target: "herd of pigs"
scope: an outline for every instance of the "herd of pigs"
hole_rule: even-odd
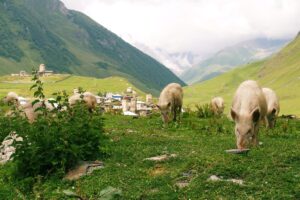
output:
[[[34,104],[31,102],[27,102],[23,103],[20,101],[20,97],[14,92],[9,92],[6,97],[3,98],[4,103],[12,104],[16,106],[20,110],[22,110],[22,114],[27,118],[30,123],[34,122],[40,113],[41,112],[36,112],[38,109],[44,105],[48,111],[52,111],[55,107],[55,104],[51,103],[47,98],[45,101],[40,101]],[[97,105],[97,100],[95,95],[90,92],[85,92],[82,94],[75,94],[71,96],[68,100],[70,106],[74,106],[78,101],[83,101],[87,106],[87,107],[91,113],[96,107]],[[7,113],[8,116],[12,114],[12,110]]]
[[[258,144],[258,133],[261,122],[265,123],[268,128],[273,128],[280,109],[278,98],[274,91],[268,88],[261,88],[256,81],[248,80],[240,84],[234,95],[230,112],[232,118],[235,122],[235,133],[237,141],[237,147],[242,150],[247,147],[249,143],[255,146]],[[157,105],[161,113],[164,124],[170,121],[169,117],[171,113],[173,116],[173,120],[176,121],[177,116],[180,117],[183,103],[183,89],[178,83],[171,83],[162,90]],[[4,102],[8,102],[13,103],[23,110],[24,115],[25,115],[31,123],[37,118],[38,114],[36,110],[44,104],[49,111],[54,109],[53,105],[47,101],[39,102],[33,105],[29,102],[21,105],[18,95],[12,91],[4,98]],[[91,112],[96,108],[97,102],[95,95],[89,92],[86,92],[82,94],[75,94],[69,98],[69,105],[71,106],[75,105],[77,101],[83,101]],[[224,100],[220,97],[216,97],[211,100],[211,109],[216,114],[222,114],[224,110]]]
[[[230,114],[235,123],[235,132],[238,149],[244,149],[249,143],[255,146],[258,145],[258,135],[260,123],[264,122],[268,128],[272,128],[275,126],[275,122],[280,110],[279,101],[277,96],[274,91],[268,88],[261,88],[256,81],[248,80],[241,83],[237,89],[233,98]],[[171,83],[164,88],[161,93],[159,98],[158,105],[157,105],[161,112],[163,120],[166,124],[169,120],[169,112],[173,113],[173,120],[176,121],[176,117],[180,114],[183,100],[183,91],[180,85],[175,83]],[[220,97],[212,98],[211,107],[214,113],[219,114],[223,113],[224,109],[224,100]]]

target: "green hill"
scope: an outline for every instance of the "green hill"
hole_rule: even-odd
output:
[[[134,86],[127,80],[123,78],[119,77],[110,77],[102,79],[87,77],[68,75],[54,75],[56,76],[45,77],[40,79],[44,82],[44,90],[47,97],[49,97],[55,92],[66,90],[68,94],[72,94],[74,88],[82,87],[84,90],[92,92],[96,94],[99,92],[108,92],[121,93],[125,91],[128,87],[132,87],[140,96],[144,96],[146,94]],[[21,96],[28,97],[33,97],[32,93],[29,89],[33,83],[30,77],[21,77],[2,76],[0,79],[0,98],[4,97],[8,92],[13,91]]]
[[[16,73],[21,70],[25,70],[30,72],[33,67],[37,67],[41,63],[45,63],[48,69],[53,70],[58,73],[64,73],[102,78],[113,76],[120,76],[124,77],[141,89],[157,94],[165,85],[171,82],[175,82],[186,85],[168,69],[158,62],[127,43],[119,37],[80,12],[69,10],[58,0],[1,0],[0,3],[0,75],[5,75],[11,73]]]
[[[207,103],[213,96],[221,96],[225,99],[227,110],[230,108],[233,94],[240,83],[245,80],[250,79],[256,80],[264,87],[270,87],[278,94],[281,104],[281,114],[295,114],[300,116],[300,34],[294,40],[278,53],[266,60],[250,64],[233,70],[210,80],[187,87],[185,87],[185,105],[192,105],[196,103]]]

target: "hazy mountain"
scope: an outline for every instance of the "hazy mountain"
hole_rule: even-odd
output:
[[[58,0],[0,0],[0,74],[16,73],[20,70],[24,70],[31,71],[32,67],[36,67],[41,63],[45,63],[48,68],[57,72],[99,77],[106,77],[115,75],[126,77],[138,87],[148,91],[157,92],[170,82],[176,82],[184,85],[184,83],[163,65],[134,47],[130,45],[119,37],[80,12],[69,10]]]
[[[180,75],[185,71],[200,61],[200,56],[194,53],[190,52],[181,52],[171,53],[161,48],[151,48],[148,46],[144,44],[136,42],[131,42],[134,46],[150,56],[157,60],[161,63],[167,67],[177,75],[179,76]]]
[[[279,40],[263,38],[256,39],[239,43],[233,46],[225,48],[217,53],[211,57],[203,61],[191,68],[186,71],[179,77],[183,80],[190,84],[210,79],[218,75],[228,71],[233,68],[250,62],[259,60],[263,59],[280,50],[289,40]]]

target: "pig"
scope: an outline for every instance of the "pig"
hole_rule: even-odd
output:
[[[268,120],[266,124],[267,124],[269,128],[274,128],[276,121],[276,117],[278,116],[280,109],[279,100],[276,94],[272,89],[268,88],[262,88],[262,90],[265,96],[267,104],[267,120]]]
[[[19,101],[19,96],[14,92],[9,92],[4,98],[4,102],[7,103],[11,103],[15,105],[18,109],[22,111],[21,116],[23,116],[27,118],[30,123],[34,122],[37,116],[37,113],[35,113],[35,109],[39,107],[36,106],[38,105],[37,103],[34,107],[31,102],[28,102],[24,104],[21,104]],[[12,111],[8,111],[8,113],[6,113],[6,116],[10,116],[13,114]]]
[[[69,98],[69,102],[70,106],[72,106],[76,104],[76,102],[81,101],[85,102],[85,103],[87,106],[90,112],[91,112],[96,108],[97,102],[96,96],[90,92],[85,92],[82,94],[75,94]],[[81,95],[83,95],[82,99],[81,96]]]
[[[221,97],[216,97],[212,99],[211,102],[210,106],[212,111],[215,115],[219,115],[223,114],[224,110],[224,99]]]
[[[3,98],[4,103],[11,103],[17,105],[19,105],[19,100],[18,102],[19,96],[14,92],[9,92],[4,98],[4,100]]]
[[[238,149],[244,149],[250,141],[255,147],[258,143],[258,135],[260,123],[261,121],[266,119],[267,109],[267,103],[265,97],[261,88],[256,81],[251,80],[247,80],[240,84],[240,85],[235,93],[232,104],[231,111],[231,116],[235,123],[235,133],[237,141],[237,145]]]
[[[33,105],[32,106],[33,101],[29,101],[21,103],[20,101],[20,97],[14,92],[9,92],[4,98],[4,102],[14,104],[21,112],[22,110],[21,116],[23,116],[27,118],[30,123],[33,123],[37,118],[40,113],[41,115],[41,111],[37,111],[37,109],[42,107],[43,105],[48,111],[52,111],[54,108],[51,103],[50,104],[46,98],[44,102],[41,101],[37,102]],[[10,111],[5,115],[10,116],[12,115],[12,111]]]
[[[161,112],[162,118],[162,119],[165,124],[169,122],[169,113],[171,112],[173,115],[173,121],[176,121],[177,114],[180,115],[182,107],[183,97],[183,92],[182,88],[179,84],[175,83],[170,83],[163,89],[160,95],[159,100],[157,106]]]

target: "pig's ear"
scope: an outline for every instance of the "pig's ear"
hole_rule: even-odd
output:
[[[236,111],[232,108],[231,109],[231,116],[233,120],[236,120],[238,116]]]
[[[255,122],[255,123],[259,121],[260,117],[260,113],[259,108],[255,108],[252,112],[251,114],[253,122]]]

